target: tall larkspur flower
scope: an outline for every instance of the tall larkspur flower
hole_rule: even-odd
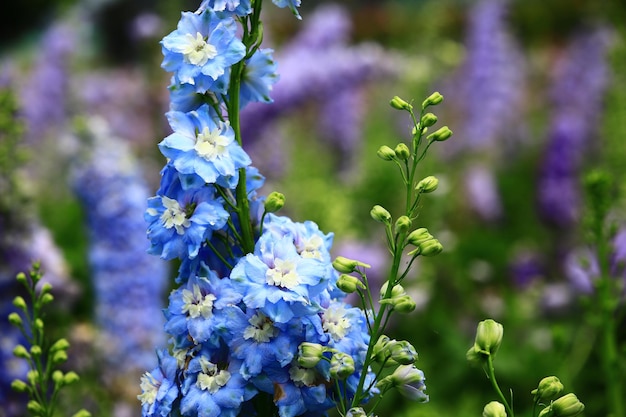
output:
[[[239,179],[238,170],[249,165],[251,161],[248,156],[235,140],[234,132],[228,123],[214,121],[211,117],[207,106],[203,106],[197,110],[187,113],[172,111],[167,114],[169,122],[174,131],[159,144],[159,148],[165,157],[169,158],[171,165],[182,175],[198,175],[206,184],[216,184],[228,188],[235,188]]]
[[[250,0],[203,0],[198,10],[196,13],[202,12],[206,9],[210,9],[217,12],[228,12],[233,13],[238,16],[243,16],[247,15],[251,13],[251,4]]]
[[[245,63],[241,86],[240,96],[240,107],[242,108],[250,102],[261,102],[268,103],[273,102],[269,95],[273,85],[278,81],[277,66],[273,58],[273,49],[259,49]]]
[[[181,83],[194,85],[199,93],[203,93],[211,89],[221,75],[222,77],[230,67],[245,57],[245,46],[236,36],[237,25],[233,17],[224,17],[210,9],[206,9],[199,13],[183,12],[180,20],[177,29],[165,37],[162,41],[164,60],[162,65],[164,69],[170,72],[175,72],[176,80]]]
[[[165,350],[157,350],[158,360],[158,366],[150,372],[146,372],[141,379],[140,385],[142,392],[137,398],[141,401],[142,409],[142,415],[146,417],[164,417],[170,415],[175,401],[178,398],[179,390],[177,382],[178,374],[177,360]]]

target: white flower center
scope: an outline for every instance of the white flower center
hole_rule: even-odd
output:
[[[174,199],[169,198],[165,196],[162,196],[162,202],[165,209],[160,218],[165,228],[169,229],[174,227],[179,235],[184,234],[186,228],[192,224],[189,219],[187,219],[185,212],[178,202]]]
[[[266,282],[270,285],[279,286],[284,288],[291,289],[299,285],[299,277],[296,272],[296,263],[290,260],[286,260],[276,259],[274,262],[274,268],[270,268],[266,273]]]
[[[349,319],[345,317],[346,311],[343,306],[339,305],[340,306],[331,306],[324,312],[323,319],[323,327],[324,331],[328,332],[333,339],[333,340],[338,341],[345,337],[350,327],[350,323]]]
[[[297,249],[300,254],[303,258],[322,260],[322,254],[320,250],[323,247],[324,243],[323,239],[319,235],[315,235],[310,238],[302,243]]]
[[[311,386],[313,385],[316,377],[316,373],[314,369],[309,369],[303,368],[293,363],[289,370],[289,374],[291,379],[295,382],[297,386],[303,386],[301,385]]]
[[[201,66],[207,63],[211,59],[215,58],[217,55],[217,49],[212,45],[206,42],[206,41],[200,32],[197,32],[195,37],[191,34],[186,34],[185,36],[187,44],[182,51],[185,61],[193,65]]]
[[[260,312],[249,318],[250,327],[249,325],[244,331],[244,339],[254,339],[258,343],[264,343],[269,342],[270,339],[278,334],[278,329],[274,327],[272,321],[266,316]]]
[[[231,376],[229,372],[225,370],[219,370],[217,366],[209,361],[205,358],[199,358],[202,370],[198,375],[196,384],[200,389],[209,391],[212,394],[216,393],[222,387],[227,384]]]
[[[227,148],[231,141],[227,137],[222,135],[223,128],[219,128],[211,131],[206,127],[196,135],[196,143],[194,147],[198,155],[207,160],[211,161],[226,154],[228,150]]]
[[[216,299],[216,296],[212,294],[203,295],[198,285],[194,283],[193,287],[193,291],[186,289],[183,290],[182,295],[184,304],[182,308],[182,312],[187,314],[192,318],[197,318],[201,316],[206,319],[210,318],[212,315],[213,303]]]
[[[160,387],[160,382],[155,379],[150,373],[147,372],[142,375],[140,382],[140,388],[142,392],[138,397],[142,405],[147,404],[152,404],[155,402],[159,387]]]

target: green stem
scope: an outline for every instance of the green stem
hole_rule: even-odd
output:
[[[493,363],[492,355],[489,355],[487,361],[487,370],[488,378],[492,386],[505,408],[508,417],[514,417],[514,413],[508,402],[502,392],[496,380],[495,373],[495,369]]]

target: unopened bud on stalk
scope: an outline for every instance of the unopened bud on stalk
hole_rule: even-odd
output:
[[[32,345],[30,349],[30,354],[35,357],[37,357],[41,355],[42,354],[42,350],[40,346],[38,345]]]
[[[30,400],[27,404],[27,410],[32,414],[37,416],[42,415],[42,414],[44,410],[43,406],[38,402],[34,400]]]
[[[396,154],[394,150],[388,146],[384,145],[378,149],[377,154],[381,159],[388,161],[394,160],[396,156]]]
[[[372,354],[374,359],[377,363],[383,363],[388,356],[387,345],[392,341],[389,337],[383,334],[379,338],[373,348]]]
[[[64,338],[62,338],[58,340],[50,347],[50,352],[53,353],[60,350],[67,350],[70,346],[68,341]]]
[[[428,395],[425,394],[426,387],[424,383],[424,375],[422,371],[418,369],[413,365],[400,365],[390,376],[394,386],[396,386],[402,395],[411,400],[420,402],[424,402],[428,401]]]
[[[22,272],[21,272],[16,275],[16,279],[19,283],[24,284],[28,283],[27,282],[27,279],[25,274]]]
[[[428,176],[421,180],[420,180],[416,186],[416,190],[419,192],[424,193],[430,193],[436,190],[438,186],[438,180],[436,177],[432,176]]]
[[[542,379],[539,383],[537,388],[531,391],[531,394],[535,396],[536,401],[549,401],[553,399],[562,393],[564,387],[560,380],[555,376],[549,376]]]
[[[332,357],[330,363],[330,373],[333,378],[344,379],[353,374],[355,370],[355,366],[353,358],[349,355],[345,353],[341,352],[335,352]]]
[[[8,317],[8,321],[12,324],[16,326],[21,326],[23,322],[21,316],[17,313],[14,312],[10,313]]]
[[[388,298],[396,298],[402,296],[406,294],[406,292],[402,285],[398,284],[394,285],[391,291],[390,297],[386,297],[389,281],[387,281],[381,286],[380,293],[380,297],[381,299]]]
[[[478,352],[487,355],[495,355],[503,339],[503,326],[499,323],[491,319],[488,319],[483,321],[479,322],[475,339],[474,349]]]
[[[392,340],[387,344],[386,349],[388,351],[391,361],[403,365],[409,365],[414,363],[417,359],[418,355],[413,345],[411,345],[407,340],[400,341]]]
[[[411,244],[418,247],[421,243],[434,238],[428,231],[426,228],[418,228],[410,233],[407,237],[407,241]]]
[[[403,296],[392,299],[392,304],[394,312],[403,313],[409,313],[415,310],[416,304],[414,300],[408,295],[403,295]]]
[[[507,417],[506,411],[504,405],[497,401],[492,401],[485,405],[482,415],[484,417]]]
[[[57,386],[62,386],[63,384],[63,376],[64,378],[63,372],[59,370],[55,370],[52,374],[52,379]]]
[[[422,109],[429,107],[427,106],[431,106],[439,104],[443,101],[443,96],[438,92],[434,92],[427,98],[423,101],[422,105]]]
[[[344,292],[348,294],[354,293],[358,289],[365,289],[366,287],[364,283],[360,281],[360,279],[351,275],[345,274],[341,274],[338,279],[336,284],[339,289]]]
[[[84,409],[81,409],[73,415],[71,416],[74,417],[90,417],[92,416],[90,412]]]
[[[47,282],[43,284],[41,288],[41,292],[42,294],[49,293],[52,289],[52,285],[49,283]]]
[[[18,308],[22,310],[22,311],[26,311],[27,309],[26,303],[23,297],[19,296],[16,296],[13,300],[13,305]]]
[[[391,100],[390,103],[391,107],[392,107],[399,110],[404,110],[411,111],[413,107],[411,107],[413,106],[398,96],[394,96]]]
[[[55,352],[52,357],[52,361],[54,364],[58,364],[64,362],[68,359],[66,351],[62,350],[58,350],[60,351]]]
[[[359,407],[355,407],[350,409],[349,409],[347,413],[346,412],[346,417],[367,417],[367,414],[363,408]]]
[[[68,385],[78,381],[80,380],[80,377],[75,372],[71,371],[70,371],[66,373],[63,378],[63,383],[64,385]]]
[[[394,151],[395,155],[399,160],[404,160],[402,161],[409,159],[411,153],[408,147],[405,143],[400,143],[395,147]]]
[[[266,213],[273,213],[278,211],[284,206],[285,202],[285,196],[281,193],[274,191],[269,194],[266,199],[264,205]]]
[[[408,216],[404,215],[399,217],[396,221],[394,226],[395,232],[396,233],[406,233],[411,227],[412,223],[411,219]]]
[[[420,124],[422,128],[426,128],[431,126],[435,124],[438,120],[437,116],[432,113],[426,113],[421,119]]]
[[[434,239],[427,240],[423,242],[418,246],[420,255],[428,257],[437,255],[443,251],[443,247],[438,240],[433,238]]]
[[[319,344],[308,342],[304,342],[299,345],[298,350],[297,362],[301,367],[306,368],[312,368],[316,366],[323,357],[324,350],[323,346]]]
[[[334,269],[341,273],[345,273],[348,274],[354,272],[359,267],[370,268],[371,266],[365,263],[355,260],[350,259],[342,256],[338,256],[332,263]]]
[[[390,213],[383,207],[379,205],[375,205],[372,209],[370,213],[371,217],[375,220],[383,223],[388,224],[390,223],[392,218]]]
[[[49,293],[46,293],[41,296],[41,301],[44,305],[49,303],[53,301],[54,299],[53,295]]]
[[[11,386],[11,387],[14,391],[22,393],[28,391],[29,387],[25,382],[17,379],[12,381]]]
[[[439,141],[441,142],[446,140],[450,138],[453,134],[453,133],[449,128],[448,126],[444,126],[427,136],[427,140],[431,141],[431,142],[435,141]]]
[[[30,358],[30,354],[27,349],[23,345],[19,344],[13,349],[13,355],[19,358],[28,359]]]
[[[570,393],[561,397],[554,401],[551,405],[552,412],[555,417],[573,417],[579,415],[583,411],[585,407],[583,403],[579,401],[575,394]]]

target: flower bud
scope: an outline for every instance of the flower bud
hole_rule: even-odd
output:
[[[42,350],[40,346],[38,345],[32,345],[30,349],[30,354],[35,357],[37,357],[41,355],[42,354]]]
[[[416,304],[414,300],[408,295],[404,295],[393,299],[393,311],[400,313],[409,313],[415,310]]]
[[[52,294],[48,293],[44,293],[41,297],[41,301],[44,305],[49,303],[53,301],[54,300],[54,296]]]
[[[44,326],[44,321],[39,318],[38,318],[34,321],[34,325],[35,329],[39,330],[39,331],[43,330]]]
[[[395,233],[406,233],[411,227],[412,223],[411,219],[408,216],[404,215],[398,218],[395,223],[394,228]]]
[[[330,363],[330,373],[333,378],[344,379],[353,374],[355,370],[355,364],[353,358],[349,355],[345,353],[341,352],[337,352],[333,354]]]
[[[434,92],[427,98],[423,101],[422,105],[422,109],[424,109],[428,107],[429,106],[440,104],[443,100],[443,96],[438,92]]]
[[[396,155],[395,151],[391,148],[389,146],[383,145],[378,149],[377,154],[380,158],[386,161],[390,161],[395,159]]]
[[[414,365],[401,365],[391,374],[391,379],[402,395],[411,400],[422,402],[428,402],[428,397],[424,392],[426,388],[424,381],[425,380],[423,372],[415,367]]]
[[[359,407],[355,407],[350,409],[349,409],[347,413],[346,412],[346,417],[367,417],[367,414],[363,408]]]
[[[324,349],[320,344],[308,342],[304,342],[299,345],[298,350],[297,362],[301,367],[306,368],[312,368],[316,366],[323,357]]]
[[[36,385],[39,381],[38,381],[40,376],[39,372],[36,370],[32,369],[27,372],[26,378],[29,384],[32,386]]]
[[[370,212],[371,217],[375,220],[383,223],[388,224],[390,223],[392,218],[390,213],[383,207],[379,205],[375,205]]]
[[[408,147],[405,143],[400,143],[395,147],[394,152],[396,157],[400,160],[408,160],[411,154],[411,152]]]
[[[52,355],[52,361],[54,364],[58,364],[66,361],[68,357],[66,351],[62,350],[59,350]]]
[[[16,275],[16,280],[20,283],[24,285],[28,284],[27,283],[26,275],[22,272],[21,272]]]
[[[30,400],[27,404],[27,410],[32,414],[36,416],[41,415],[43,415],[42,414],[44,410],[43,406],[38,402],[34,400]]]
[[[354,272],[359,266],[361,267],[370,268],[371,266],[362,262],[344,257],[338,255],[332,263],[334,269],[341,273],[345,273],[346,274]]]
[[[484,363],[486,359],[486,355],[485,355],[481,353],[476,350],[475,346],[473,346],[467,351],[466,356],[467,360],[471,363],[475,365],[480,366]]]
[[[284,206],[285,202],[285,196],[281,193],[274,191],[269,194],[266,199],[264,204],[265,212],[269,213],[273,213],[278,211]]]
[[[63,372],[59,370],[55,370],[52,374],[52,379],[57,386],[63,386],[63,376],[64,378]]]
[[[406,292],[402,285],[398,284],[395,284],[392,289],[390,296],[386,298],[390,298],[396,298],[401,296],[406,295]],[[380,294],[380,298],[382,299],[387,297],[386,296],[389,283],[387,280],[381,287]]]
[[[364,284],[356,277],[349,275],[345,274],[341,274],[338,279],[336,285],[340,290],[346,293],[350,294],[355,292],[358,288],[362,289],[366,288]]]
[[[387,345],[391,342],[391,339],[387,336],[383,334],[379,338],[373,348],[372,354],[374,359],[377,363],[383,363],[386,359],[388,355]]]
[[[487,319],[478,323],[474,347],[476,351],[488,355],[495,355],[501,343],[503,336],[503,326],[499,323],[491,319]]]
[[[31,357],[29,352],[28,351],[23,345],[19,344],[13,349],[13,355],[19,358],[28,359]]]
[[[394,108],[400,110],[404,110],[411,111],[413,107],[412,106],[412,105],[407,102],[399,97],[400,96],[394,96],[390,101],[390,106]]]
[[[430,193],[436,190],[438,186],[438,179],[433,176],[429,176],[425,178],[421,180],[420,180],[416,187],[416,191],[423,193]]]
[[[12,381],[11,386],[12,389],[17,392],[24,393],[22,392],[26,392],[29,390],[29,386],[23,381],[22,381],[18,379]]]
[[[446,140],[450,138],[453,134],[453,133],[449,128],[448,126],[444,126],[427,136],[427,140],[431,141],[431,142],[435,141],[439,141],[441,142]]]
[[[409,342],[405,340],[401,341],[392,340],[387,344],[386,349],[389,353],[390,359],[398,364],[405,365],[409,365],[414,363],[417,359],[418,355],[414,347]]]
[[[18,308],[22,310],[22,311],[26,311],[27,310],[27,306],[25,301],[23,297],[19,296],[16,296],[13,300],[13,305]]]
[[[427,113],[422,116],[420,123],[421,127],[424,128],[430,127],[436,123],[438,119],[437,116],[432,113]]]
[[[49,282],[45,282],[42,286],[41,289],[41,293],[44,294],[48,293],[52,290],[52,286]]]
[[[19,327],[22,326],[22,319],[20,315],[17,313],[14,312],[10,313],[8,317],[8,321],[12,324]]]
[[[60,350],[67,350],[70,346],[68,341],[64,338],[62,338],[58,340],[50,347],[50,352],[53,353]]]
[[[84,409],[81,409],[73,415],[71,416],[74,417],[90,417],[92,416],[90,412]]]
[[[442,252],[444,248],[438,240],[434,238],[423,242],[418,246],[420,255],[428,257],[434,256]]]
[[[555,376],[550,376],[542,379],[539,383],[537,388],[531,391],[531,394],[535,396],[536,401],[548,401],[553,399],[557,396],[560,395],[564,388],[564,387],[560,380]]]
[[[506,411],[504,405],[497,401],[492,401],[485,405],[482,415],[484,417],[507,417]]]
[[[433,237],[426,228],[418,228],[410,233],[407,237],[407,241],[412,245],[419,246],[422,242],[433,239]]]
[[[68,385],[78,381],[80,380],[79,375],[72,371],[68,371],[63,377],[63,383],[64,385]]]
[[[570,393],[561,397],[554,401],[551,405],[552,412],[555,417],[573,417],[579,414],[583,411],[585,407],[583,403],[579,401],[575,394]]]

